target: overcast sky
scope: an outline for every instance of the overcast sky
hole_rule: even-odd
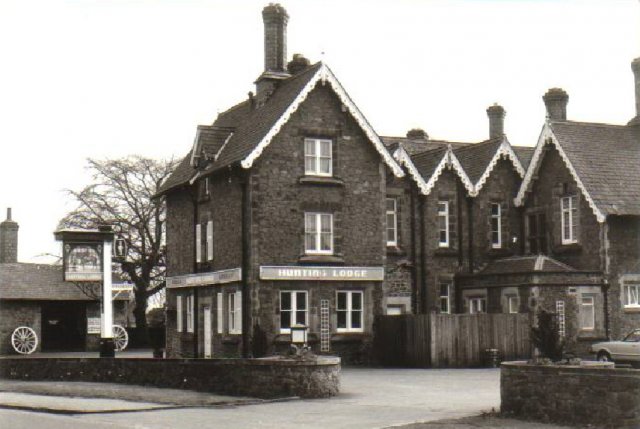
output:
[[[261,11],[268,1],[159,0],[155,1],[47,1],[0,0],[0,220],[4,219],[6,207],[13,207],[14,219],[20,224],[19,261],[48,262],[39,254],[61,252],[52,234],[59,219],[72,207],[62,189],[79,189],[89,180],[84,170],[86,158],[122,157],[134,153],[152,157],[183,157],[193,141],[196,125],[212,123],[217,113],[244,99],[263,68],[263,32]],[[281,2],[289,12],[288,40],[289,54],[302,53],[313,62],[324,59],[380,135],[404,135],[409,128],[422,127],[433,138],[475,142],[487,138],[488,124],[485,109],[496,101],[507,110],[505,130],[513,145],[534,145],[544,120],[543,92],[559,85],[569,93],[568,117],[572,120],[625,123],[635,114],[631,60],[640,55],[640,3],[636,1],[374,1],[286,0]]]

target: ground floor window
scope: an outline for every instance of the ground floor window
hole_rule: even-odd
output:
[[[363,322],[362,318],[363,308],[363,292],[359,291],[337,291],[337,332],[363,332]]]
[[[508,312],[512,314],[517,313],[519,313],[519,299],[517,295],[510,295],[508,296],[507,297],[507,304]]]
[[[296,325],[301,325],[308,326],[307,318],[308,306],[308,296],[306,291],[280,291],[280,333],[290,333],[291,326]]]
[[[579,311],[580,317],[580,329],[585,330],[593,330],[595,327],[595,296],[591,295],[583,294],[580,298],[580,307]]]
[[[486,298],[484,297],[472,297],[470,298],[469,299],[469,313],[471,314],[486,313]]]
[[[450,302],[451,282],[445,281],[441,281],[439,288],[440,292],[439,297],[439,305],[441,313],[449,314],[451,311],[450,306]]]
[[[176,298],[176,331],[178,332],[182,332],[183,330],[183,300],[181,295],[177,295]]]
[[[186,319],[187,317],[186,324],[187,332],[192,333],[194,332],[194,296],[191,292],[186,298]]]
[[[635,284],[623,284],[623,292],[624,308],[640,308],[640,283]]]
[[[228,293],[228,330],[229,334],[242,334],[242,293],[238,291],[239,292]]]

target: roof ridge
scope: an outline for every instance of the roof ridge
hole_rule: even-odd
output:
[[[558,124],[561,125],[565,124],[572,125],[588,125],[602,127],[606,127],[619,128],[628,129],[632,128],[625,124],[615,124],[595,122],[579,121],[568,120],[566,121],[549,121],[550,125]]]

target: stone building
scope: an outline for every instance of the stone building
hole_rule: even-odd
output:
[[[474,144],[430,139],[424,130],[413,129],[404,137],[379,137],[325,63],[312,64],[300,54],[287,63],[286,42],[287,13],[281,6],[272,4],[263,9],[265,68],[256,81],[256,93],[219,115],[212,125],[199,125],[191,150],[157,193],[167,197],[167,350],[169,356],[230,356],[269,353],[286,348],[292,324],[308,325],[311,346],[317,351],[338,354],[351,361],[366,360],[376,314],[435,313],[531,312],[544,308],[557,312],[570,347],[580,352],[590,340],[619,335],[638,322],[639,245],[640,163],[636,118],[627,127],[566,121],[566,93],[555,88],[544,95],[548,116],[536,148],[513,146],[504,133],[505,109],[498,105],[488,107],[489,139]]]
[[[68,351],[77,350],[98,351],[100,333],[93,328],[99,327],[100,313],[99,286],[79,285],[64,281],[62,266],[56,265],[17,262],[19,225],[11,217],[11,209],[7,209],[7,219],[0,224],[0,354],[15,353],[11,344],[12,333],[17,328],[23,326],[33,329],[38,339],[37,351]],[[125,326],[129,294],[117,293],[114,297],[114,319],[115,323]]]

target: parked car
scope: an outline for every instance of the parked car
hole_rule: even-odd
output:
[[[640,329],[636,329],[631,332],[621,341],[612,341],[596,343],[591,346],[591,353],[596,354],[598,360],[601,361],[619,362],[629,363],[636,367],[640,367]]]

